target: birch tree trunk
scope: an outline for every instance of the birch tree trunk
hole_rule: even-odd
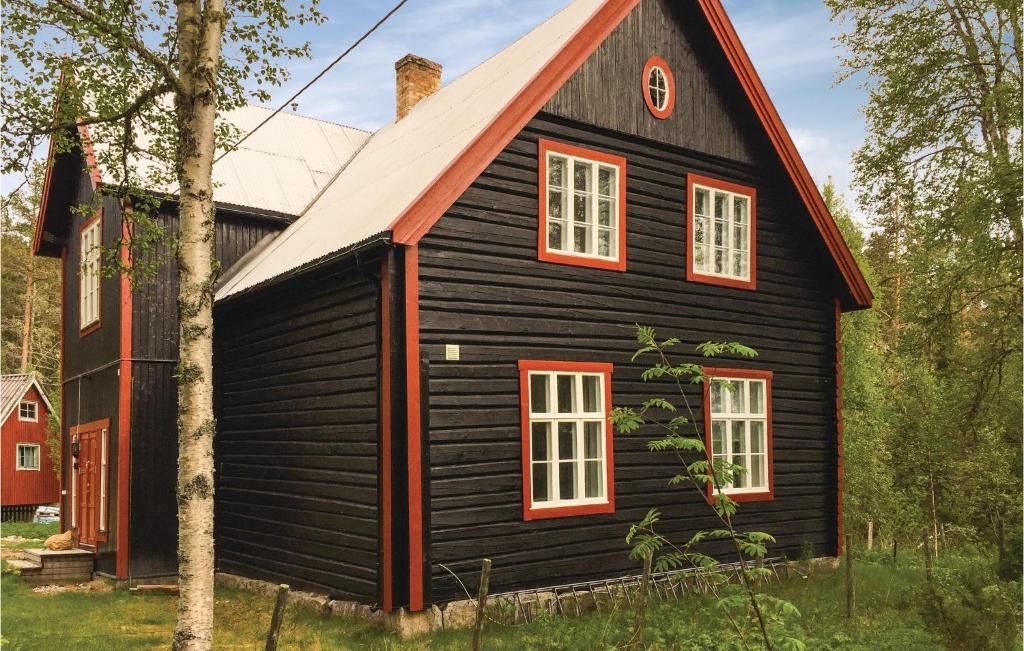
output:
[[[213,411],[212,342],[213,329],[212,310],[214,273],[213,254],[214,216],[212,169],[215,151],[216,83],[222,36],[226,18],[222,0],[178,0],[177,19],[179,42],[178,72],[181,86],[176,108],[179,124],[178,175],[180,186],[179,298],[180,340],[178,378],[178,426],[179,450],[177,483],[179,588],[178,616],[173,638],[173,649],[204,650],[212,648],[214,597],[214,543],[213,539],[214,493],[213,436],[215,429]]]

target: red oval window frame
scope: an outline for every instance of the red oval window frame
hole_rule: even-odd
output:
[[[645,64],[641,78],[641,90],[646,106],[653,116],[662,120],[668,118],[673,111],[675,103],[675,86],[673,74],[666,61],[658,56],[651,56]],[[665,74],[667,85],[667,100],[664,109],[658,109],[652,101],[649,90],[649,82],[650,72],[655,67],[660,68]]]

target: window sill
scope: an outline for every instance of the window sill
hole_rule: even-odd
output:
[[[577,256],[545,250],[541,250],[538,254],[538,259],[545,262],[593,268],[623,272],[626,271],[626,264],[625,260],[615,260]]]
[[[756,280],[753,275],[748,280],[703,274],[692,270],[688,267],[686,276],[688,282],[696,282],[740,289],[752,290],[756,290]]]
[[[523,516],[524,521],[599,514],[614,513],[614,500],[602,503],[558,507],[538,508],[524,507]]]
[[[99,320],[81,329],[80,328],[79,337],[84,337],[99,329],[101,324]]]
[[[751,492],[733,493],[725,492],[725,495],[735,502],[739,503],[754,502],[765,502],[774,500],[774,490],[770,489],[765,491]],[[708,502],[714,505],[717,501],[717,497],[714,491],[708,489]]]

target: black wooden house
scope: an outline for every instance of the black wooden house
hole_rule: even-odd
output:
[[[646,324],[693,344],[708,340],[739,340],[759,350],[759,357],[708,371],[720,381],[694,393],[713,452],[748,468],[731,491],[742,502],[740,521],[777,536],[776,552],[797,552],[808,544],[822,554],[836,553],[842,535],[839,314],[871,306],[871,294],[718,0],[577,0],[526,36],[440,90],[440,66],[414,56],[398,62],[399,119],[371,135],[346,130],[351,147],[284,210],[220,199],[218,253],[226,269],[216,303],[217,471],[217,564],[220,571],[279,581],[382,607],[418,609],[462,595],[448,568],[472,586],[481,557],[493,558],[492,591],[542,587],[636,573],[624,542],[625,530],[653,505],[663,510],[669,533],[681,537],[708,524],[706,505],[667,485],[676,461],[645,448],[650,435],[613,436],[606,415],[613,404],[636,404],[660,387],[640,381],[641,365],[632,362],[634,323]],[[173,269],[142,292],[103,280],[101,310],[122,325],[103,335],[105,356],[84,360],[78,322],[80,229],[66,209],[91,186],[74,175],[83,161],[57,158],[37,244],[41,253],[66,256],[64,428],[110,419],[110,529],[96,545],[110,573],[125,577],[173,571],[174,396]],[[249,161],[262,184],[290,176],[253,153]],[[118,220],[104,218],[103,239],[116,242]]]

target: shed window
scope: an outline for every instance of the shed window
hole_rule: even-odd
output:
[[[24,400],[19,403],[19,421],[38,422],[38,404],[36,401]]]
[[[705,369],[708,380],[704,406],[707,435],[715,464],[726,463],[741,467],[734,472],[732,483],[722,487],[724,492],[734,499],[762,500],[771,499],[773,490],[771,415],[771,372],[719,369]],[[709,492],[713,493],[713,487],[709,487]]]
[[[17,470],[39,470],[40,458],[40,446],[36,444],[17,444]]]
[[[101,245],[101,218],[98,216],[83,228],[81,233],[80,304],[80,328],[84,329],[99,322],[100,283]]]
[[[687,279],[749,289],[755,289],[755,202],[756,194],[755,189],[708,178],[689,175],[688,225],[688,246]]]
[[[611,364],[521,361],[520,365],[523,429],[524,499],[524,519],[531,519],[610,512],[614,510],[613,493],[612,442],[609,422]]]
[[[540,145],[540,201],[539,258],[546,261],[619,270],[625,270],[625,162],[623,158],[559,143],[541,140]]]

